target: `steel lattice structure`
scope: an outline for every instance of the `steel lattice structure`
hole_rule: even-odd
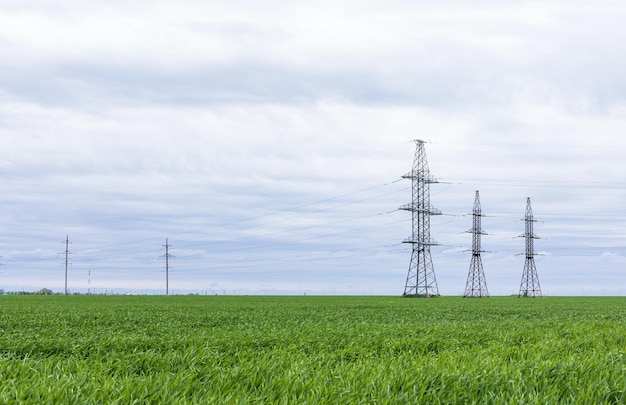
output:
[[[484,274],[481,256],[481,235],[486,235],[481,226],[481,220],[482,214],[479,196],[478,189],[475,194],[475,198],[472,215],[473,217],[473,228],[466,232],[472,233],[472,254],[465,291],[463,297],[489,297],[486,281]]]
[[[526,251],[525,256],[525,263],[518,297],[541,297],[541,290],[538,277],[534,259],[535,254],[534,249],[534,239],[540,239],[534,233],[533,225],[536,220],[534,220],[531,205],[530,198],[527,198],[527,203],[525,217],[525,234],[520,236],[525,238]]]
[[[430,247],[437,244],[430,236],[430,216],[442,214],[430,205],[430,184],[437,183],[436,179],[430,174],[423,141],[415,139],[416,147],[412,171],[401,177],[412,180],[412,203],[400,207],[401,210],[411,211],[412,215],[412,233],[410,238],[404,241],[412,246],[411,258],[403,296],[408,297],[430,297],[439,295],[431,254]]]

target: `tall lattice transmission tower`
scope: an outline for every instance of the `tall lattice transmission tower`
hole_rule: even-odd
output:
[[[481,223],[482,214],[479,196],[478,189],[475,194],[475,198],[472,215],[473,219],[473,228],[466,232],[472,233],[472,254],[465,291],[463,297],[489,297],[485,278],[483,268],[481,256],[481,236],[487,234],[482,230]]]
[[[526,248],[525,257],[525,263],[518,297],[541,297],[541,290],[538,277],[534,259],[535,254],[534,249],[534,239],[540,239],[534,233],[533,225],[536,220],[534,220],[531,205],[530,198],[527,198],[527,201],[525,217],[525,233],[520,236],[525,238],[525,244]]]
[[[430,184],[437,183],[436,179],[430,174],[424,146],[424,141],[415,139],[416,147],[412,171],[401,177],[412,180],[412,203],[400,206],[401,210],[411,211],[412,215],[412,233],[410,238],[404,241],[412,246],[411,258],[403,296],[408,297],[430,297],[439,295],[431,254],[430,247],[438,244],[430,237],[430,215],[441,215],[441,212],[430,205]]]

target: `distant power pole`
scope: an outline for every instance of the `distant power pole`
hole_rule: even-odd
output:
[[[65,248],[65,285],[64,294],[68,296],[68,274],[69,254],[72,254],[69,250],[69,237],[70,236],[66,235]]]
[[[400,209],[412,212],[412,232],[411,237],[403,242],[412,245],[411,259],[406,281],[403,297],[430,297],[439,295],[431,254],[429,246],[438,245],[430,236],[430,215],[441,215],[441,212],[430,205],[430,184],[439,182],[430,174],[424,146],[424,141],[415,139],[416,147],[412,171],[401,177],[412,180],[412,202],[399,208]]]
[[[539,237],[534,234],[533,225],[536,220],[534,220],[531,205],[530,198],[527,198],[527,202],[525,218],[525,233],[520,236],[525,238],[525,244],[526,248],[525,257],[525,263],[518,297],[541,297],[542,295],[534,259],[535,254],[534,249],[534,239],[539,239]]]
[[[165,248],[165,255],[164,255],[166,262],[166,296],[169,295],[169,258],[174,256],[169,254],[169,247],[172,245],[169,245],[168,240],[166,237],[166,244],[162,246],[166,247]]]
[[[475,195],[475,199],[472,216],[473,216],[473,228],[466,232],[472,233],[472,255],[465,291],[463,297],[489,297],[481,258],[481,235],[487,235],[481,228],[481,219],[482,215],[479,197],[479,191],[477,190]]]

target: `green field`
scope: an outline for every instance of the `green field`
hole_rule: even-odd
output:
[[[626,403],[626,298],[562,298],[520,299],[511,297],[410,299],[377,297],[70,296],[0,296],[0,403],[154,403],[217,403],[258,404],[349,403],[372,404],[403,403],[579,403]]]

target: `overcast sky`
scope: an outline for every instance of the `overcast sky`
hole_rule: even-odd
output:
[[[402,294],[409,265],[410,247],[400,242],[411,235],[410,213],[396,208],[411,201],[410,182],[399,177],[411,170],[416,138],[425,140],[430,172],[442,182],[431,186],[431,203],[445,214],[432,219],[431,236],[441,244],[431,250],[440,293],[450,295],[463,294],[470,262],[472,212],[475,190],[480,190],[484,229],[482,261],[490,294],[517,294],[524,265],[524,212],[530,196],[536,222],[536,266],[544,295],[626,295],[626,41],[626,4],[620,1],[515,2],[511,1],[190,1],[0,1],[0,256],[0,288],[11,290],[64,289],[66,234],[71,242],[68,286],[72,292],[165,293],[165,241],[170,240],[170,293],[233,294]]]

